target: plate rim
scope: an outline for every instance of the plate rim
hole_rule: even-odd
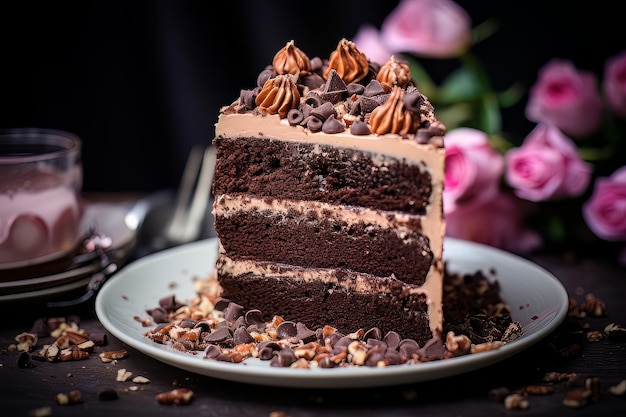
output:
[[[535,331],[495,350],[448,359],[417,364],[396,365],[383,368],[373,368],[364,366],[326,369],[298,369],[271,367],[265,363],[260,366],[250,366],[207,360],[199,362],[198,353],[178,352],[168,347],[159,345],[142,337],[146,330],[138,323],[132,323],[134,315],[128,314],[128,322],[142,330],[141,336],[128,334],[122,329],[117,327],[108,313],[106,303],[116,287],[128,276],[140,271],[149,263],[171,261],[197,250],[211,250],[211,244],[217,253],[217,238],[213,237],[151,254],[132,262],[112,277],[97,295],[95,302],[96,315],[104,327],[116,338],[143,353],[166,364],[195,373],[221,379],[258,385],[301,388],[351,388],[385,386],[439,379],[468,372],[501,361],[522,351],[540,341],[560,325],[566,316],[569,304],[569,297],[561,282],[551,272],[529,260],[497,248],[478,243],[445,237],[444,252],[447,244],[465,247],[493,256],[503,257],[510,262],[520,263],[545,277],[550,279],[551,288],[554,292],[556,309],[545,323]],[[207,259],[207,274],[213,268]]]

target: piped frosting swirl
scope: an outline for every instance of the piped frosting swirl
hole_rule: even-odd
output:
[[[328,64],[328,67],[324,73],[326,79],[332,69],[336,70],[345,83],[357,82],[366,77],[369,72],[369,62],[365,54],[358,50],[356,46],[353,42],[349,41],[344,38],[340,41],[335,50],[331,53]]]
[[[405,94],[403,89],[396,85],[392,89],[389,99],[382,105],[375,108],[370,115],[371,132],[380,135],[390,133],[402,135],[416,132],[420,122],[419,114],[411,111],[404,105],[404,98]]]
[[[311,62],[307,55],[295,45],[293,40],[285,44],[287,45],[277,52],[273,60],[273,65],[274,71],[278,74],[286,74],[299,75],[303,73],[311,73]]]
[[[399,61],[393,56],[380,68],[380,69],[376,77],[376,80],[383,84],[391,86],[397,85],[401,87],[406,87],[411,81],[410,67],[407,64]]]
[[[267,80],[260,92],[255,99],[255,103],[261,112],[272,114],[279,114],[281,118],[285,118],[290,110],[297,107],[300,101],[300,95],[296,84],[292,75],[287,74],[283,74]]]

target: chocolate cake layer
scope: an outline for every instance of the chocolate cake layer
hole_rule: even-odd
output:
[[[215,195],[239,193],[293,200],[313,200],[351,206],[367,207],[387,211],[402,211],[410,214],[424,215],[429,204],[432,191],[432,178],[425,166],[415,162],[351,149],[318,144],[293,141],[286,141],[270,138],[246,137],[229,138],[218,136],[214,142],[217,152],[216,179],[214,183]]]
[[[217,264],[217,270],[220,277],[220,285],[231,300],[252,309],[258,309],[264,313],[267,321],[277,314],[287,320],[302,322],[310,328],[315,328],[322,323],[335,327],[340,332],[350,333],[360,328],[364,331],[377,326],[384,334],[388,331],[396,331],[404,338],[412,338],[422,345],[432,338],[429,322],[427,297],[415,287],[407,286],[395,279],[378,278],[364,274],[351,273],[344,270],[308,270],[280,265],[257,263],[249,263],[239,266],[249,272],[234,274],[228,271],[238,270],[227,257],[219,256]]]
[[[428,238],[415,231],[407,230],[400,234],[393,229],[366,222],[353,223],[330,216],[317,217],[312,214],[305,218],[298,211],[285,214],[267,209],[261,211],[253,210],[247,211],[241,210],[227,216],[218,214],[216,218],[216,232],[221,238],[223,249],[230,256],[237,259],[279,262],[283,264],[306,266],[312,268],[340,268],[382,277],[394,277],[404,282],[421,286],[425,281],[433,260]]]

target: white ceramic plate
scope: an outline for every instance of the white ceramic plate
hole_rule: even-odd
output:
[[[144,338],[146,330],[134,317],[147,317],[146,310],[156,307],[160,298],[173,294],[181,301],[189,300],[194,294],[194,279],[204,279],[212,272],[217,253],[217,240],[212,238],[156,253],[131,263],[111,278],[98,294],[95,305],[97,316],[111,334],[130,346],[167,364],[196,373],[227,380],[270,386],[310,388],[349,388],[391,385],[436,379],[467,372],[502,360],[522,351],[546,336],[562,322],[568,310],[568,294],[559,281],[550,273],[538,266],[517,256],[483,245],[447,238],[445,244],[445,256],[451,272],[474,272],[480,270],[491,276],[489,271],[496,271],[495,277],[501,284],[501,295],[510,307],[514,321],[522,322],[524,334],[518,339],[496,350],[449,359],[419,364],[391,366],[385,368],[353,367],[326,369],[298,369],[269,367],[269,361],[249,359],[239,364],[226,363],[202,358],[202,353],[195,355],[179,352]]]
[[[57,272],[53,274],[37,276],[29,278],[0,282],[0,302],[32,298],[62,293],[73,290],[87,284],[89,279],[98,269],[98,264],[92,263],[79,267]],[[127,226],[124,218],[129,209],[123,206],[108,204],[98,203],[87,206],[81,224],[82,235],[87,235],[90,227],[95,226],[113,241],[108,253],[114,251],[117,256],[124,257],[131,248],[136,232]],[[7,273],[11,271],[3,271]]]

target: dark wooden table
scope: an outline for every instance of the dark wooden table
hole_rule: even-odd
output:
[[[568,319],[551,335],[531,348],[504,361],[470,373],[429,382],[364,389],[294,389],[258,386],[225,381],[199,375],[164,364],[124,345],[109,334],[107,346],[97,346],[87,360],[60,362],[35,362],[32,368],[18,366],[19,353],[10,348],[18,334],[29,331],[36,319],[43,317],[80,317],[79,327],[90,333],[107,333],[95,315],[93,300],[75,307],[48,309],[40,302],[0,303],[3,320],[0,332],[0,409],[3,416],[45,415],[46,410],[54,416],[175,416],[179,415],[303,417],[336,415],[347,416],[506,416],[513,415],[536,416],[609,416],[626,415],[626,395],[617,398],[607,390],[626,378],[626,343],[610,339],[604,334],[602,340],[588,341],[585,333],[595,330],[602,332],[609,323],[626,324],[626,269],[605,260],[578,258],[566,261],[563,256],[542,254],[530,257],[533,261],[549,270],[561,280],[571,297],[581,303],[590,292],[606,304],[605,316]],[[525,395],[529,408],[510,410],[492,394],[502,388],[522,392],[530,385],[550,385],[554,392],[543,395]],[[587,404],[577,409],[564,405],[564,399],[571,388],[583,385],[585,380],[598,382],[597,396],[587,400]],[[163,405],[156,401],[156,395],[177,387],[190,388],[195,395],[189,405]],[[97,352],[127,348],[129,356],[116,362],[102,363]],[[150,379],[147,384],[117,381],[118,370],[123,369]],[[549,371],[579,375],[573,382],[547,382],[542,379]],[[80,403],[69,405],[57,405],[56,394],[80,391]],[[108,390],[116,391],[117,399],[104,401],[100,395]],[[39,339],[39,346],[51,339]]]

